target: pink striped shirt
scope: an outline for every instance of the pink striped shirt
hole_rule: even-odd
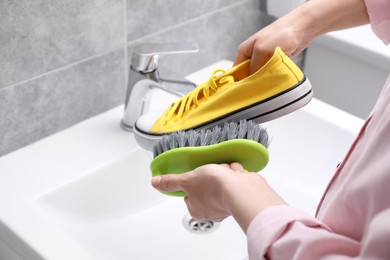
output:
[[[247,232],[249,256],[251,260],[258,259],[351,259],[390,259],[390,75],[375,106],[345,158],[338,168],[325,193],[318,207],[316,218],[297,209],[287,206],[276,206],[268,208],[259,213],[250,225]],[[385,44],[390,44],[390,0],[365,0],[372,28],[376,35],[382,39]]]

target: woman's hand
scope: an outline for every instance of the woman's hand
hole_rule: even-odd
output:
[[[269,25],[265,27],[250,37],[239,46],[237,51],[234,66],[248,59],[251,59],[250,70],[250,74],[252,74],[260,69],[272,56],[276,47],[280,47],[286,55],[292,58],[304,50],[314,38],[331,31],[349,28],[369,23],[369,20],[364,0],[326,0],[310,0],[301,5]]]
[[[239,45],[234,63],[236,65],[248,59],[251,59],[250,68],[250,74],[252,74],[259,70],[273,55],[276,47],[280,47],[285,54],[291,58],[297,55],[305,49],[310,42],[305,35],[306,32],[301,30],[299,25],[295,22],[291,21],[292,17],[286,16],[277,20],[273,23],[254,34]]]
[[[257,214],[263,209],[270,206],[286,204],[277,193],[273,191],[262,176],[256,173],[244,173],[241,165],[237,163],[229,165],[219,165],[213,164],[202,166],[186,173],[180,174],[168,174],[152,178],[152,183],[153,187],[161,191],[165,191],[169,192],[182,190],[189,195],[184,199],[189,212],[194,219],[207,219],[215,221],[221,221],[231,215],[235,218],[245,233],[250,223]]]

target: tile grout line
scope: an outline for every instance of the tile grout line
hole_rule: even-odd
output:
[[[128,43],[127,37],[128,25],[127,18],[128,14],[127,7],[127,0],[123,0],[124,12],[124,36],[123,34],[125,46],[124,47],[124,55],[125,55],[124,59],[125,65],[124,63],[125,83],[127,86],[128,76],[128,68],[127,68],[129,63],[128,58],[128,54],[127,41]]]
[[[112,49],[108,51],[105,51],[86,58],[81,59],[77,61],[64,65],[37,75],[33,76],[28,79],[22,80],[16,83],[11,84],[7,86],[0,88],[0,92],[4,90],[9,89],[14,87],[37,79],[52,73],[54,73],[71,67],[88,61],[108,54],[122,49],[123,48],[127,49],[126,48],[127,44],[126,43],[121,45],[124,45]]]
[[[1,92],[14,87],[37,79],[45,76],[71,67],[93,59],[106,55],[110,53],[124,48],[125,56],[125,77],[127,81],[127,74],[128,52],[127,47],[135,42],[141,41],[148,38],[180,27],[201,19],[207,17],[211,16],[215,14],[242,4],[245,2],[249,2],[250,0],[239,1],[239,2],[220,8],[219,9],[209,13],[192,18],[181,23],[159,31],[146,35],[129,42],[127,40],[127,7],[126,0],[122,0],[124,1],[124,42],[123,46],[119,46],[110,50],[93,55],[62,66],[56,68],[20,81],[0,88],[0,92]]]

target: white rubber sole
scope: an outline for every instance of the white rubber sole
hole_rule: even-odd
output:
[[[304,80],[292,88],[273,97],[253,105],[211,121],[207,122],[191,129],[198,130],[213,127],[217,125],[222,125],[226,122],[237,122],[243,119],[248,120],[252,120],[260,124],[280,117],[295,111],[304,106],[310,101],[313,95],[311,84],[308,78],[305,78]],[[137,128],[137,121],[134,127],[134,133],[137,143],[143,148],[152,152],[154,144],[163,136],[160,134],[147,133]]]

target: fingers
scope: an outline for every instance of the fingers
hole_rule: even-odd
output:
[[[230,168],[235,171],[240,172],[244,172],[244,170],[243,166],[239,163],[235,162],[235,163],[230,164]]]
[[[152,178],[151,183],[153,187],[161,191],[168,192],[172,192],[184,190],[183,189],[182,185],[183,181],[183,176],[180,174],[165,174],[167,175],[157,176]]]
[[[250,65],[249,73],[250,75],[256,72],[271,58],[273,54],[274,48],[270,48],[255,37],[252,37],[240,44],[238,48],[234,63],[234,66],[239,64],[244,61],[249,59],[251,60]]]
[[[230,169],[231,168],[229,164],[225,163],[219,165],[225,168]]]
[[[234,66],[235,66],[251,58],[250,56],[247,56],[243,54],[238,52],[236,55],[233,65]]]
[[[252,51],[253,45],[251,40],[249,39],[240,44],[237,51],[233,66],[237,65],[241,63],[246,60],[250,59],[252,55]]]
[[[256,41],[253,46],[251,58],[250,67],[250,74],[252,74],[256,72],[267,63],[274,53],[274,48],[270,48]]]
[[[164,174],[166,175],[157,176],[152,178],[151,183],[154,188],[164,192],[186,191],[184,187],[186,182],[186,175],[188,180],[189,175],[183,174]],[[233,163],[231,164],[221,164],[222,168],[230,169],[237,172],[244,172],[244,170],[243,166],[239,163]]]
[[[240,163],[236,162],[229,164],[221,164],[219,165],[225,168],[233,170],[237,172],[243,172],[245,171],[243,167]]]

